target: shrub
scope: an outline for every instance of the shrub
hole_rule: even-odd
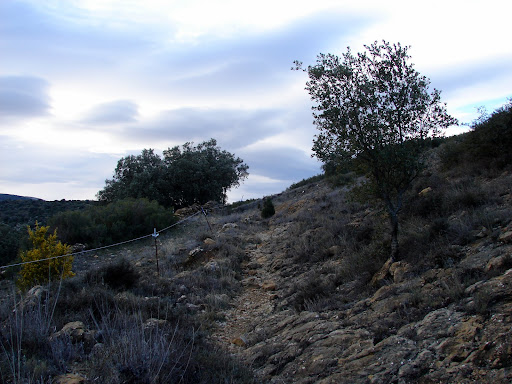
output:
[[[92,285],[102,282],[113,289],[126,290],[134,287],[140,279],[140,273],[124,258],[116,262],[102,267],[100,269],[93,271],[89,271],[86,276],[86,280]]]
[[[261,210],[261,214],[262,218],[268,218],[272,217],[275,213],[275,208],[272,201],[268,196],[267,198],[265,198],[263,202],[263,206]]]
[[[93,206],[81,211],[72,211],[62,212],[51,218],[50,225],[54,228],[59,228],[60,240],[70,243],[81,243],[86,244],[90,247],[97,247],[127,240],[133,238],[146,235],[152,232],[154,228],[161,229],[169,226],[176,222],[176,218],[170,209],[164,208],[155,201],[150,201],[146,199],[138,199],[129,198],[101,206]]]
[[[18,231],[14,229],[7,225],[0,223],[0,265],[4,265],[10,262],[16,258],[19,246],[19,235]]]
[[[22,266],[17,284],[21,290],[25,290],[36,284],[42,284],[51,280],[75,276],[71,270],[73,260],[73,256],[61,257],[57,257],[71,253],[71,247],[57,240],[57,231],[55,230],[53,234],[48,235],[49,226],[44,226],[40,227],[37,221],[33,232],[28,226],[28,232],[31,243],[32,242],[33,248],[21,254],[21,258],[22,262],[31,262]]]

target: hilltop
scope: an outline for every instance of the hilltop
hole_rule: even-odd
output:
[[[32,197],[21,196],[8,194],[0,194],[0,201],[11,200],[43,200],[41,199],[40,199]]]

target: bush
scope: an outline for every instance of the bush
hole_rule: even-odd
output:
[[[490,115],[483,113],[481,117],[473,123],[473,130],[465,134],[449,140],[443,145],[441,153],[441,160],[445,169],[449,169],[457,165],[464,165],[470,173],[480,174],[485,171],[503,169],[512,163],[512,155],[509,149],[512,145],[512,99],[507,104],[496,110]]]
[[[57,231],[55,230],[53,234],[47,235],[49,228],[48,226],[39,227],[37,221],[34,232],[28,226],[28,232],[31,243],[32,242],[33,248],[21,254],[21,258],[22,262],[31,262],[28,264],[24,264],[20,272],[20,277],[17,282],[18,288],[25,290],[36,284],[42,284],[51,280],[75,276],[71,269],[73,260],[73,256],[55,258],[48,260],[47,259],[64,255],[71,253],[71,247],[57,240]]]
[[[263,202],[263,206],[261,210],[261,214],[262,218],[268,218],[272,217],[275,213],[275,208],[272,201],[268,196],[267,198],[265,198]]]
[[[176,218],[171,210],[164,208],[155,201],[150,201],[146,199],[138,199],[129,198],[115,202],[102,206],[93,206],[85,210],[62,212],[51,218],[50,225],[54,228],[58,228],[61,240],[72,244],[79,243],[86,244],[90,247],[97,247],[119,242],[146,235],[152,232],[154,228],[161,229],[169,226],[176,222]]]
[[[16,258],[19,246],[19,235],[18,231],[5,224],[0,224],[0,265],[4,266]]]
[[[129,289],[135,286],[139,279],[140,275],[130,263],[126,259],[122,259],[116,263],[108,265],[103,269],[102,274],[103,279],[104,283],[114,289]]]
[[[87,272],[85,276],[85,282],[90,286],[96,286],[99,284],[104,284],[113,289],[118,290],[127,290],[136,286],[140,279],[140,273],[124,258],[123,258],[115,262]]]

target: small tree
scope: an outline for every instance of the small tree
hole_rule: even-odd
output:
[[[57,240],[57,231],[55,230],[53,234],[48,234],[49,226],[44,226],[40,227],[37,221],[33,231],[28,227],[29,238],[32,243],[32,249],[22,253],[21,258],[22,262],[31,262],[22,266],[17,284],[20,289],[25,290],[37,284],[45,283],[51,280],[75,276],[71,269],[72,267],[73,257],[69,256],[57,258],[52,257],[65,255],[71,253],[71,247]]]
[[[313,107],[314,122],[320,132],[315,138],[313,148],[314,154],[325,163],[334,159],[356,159],[366,172],[374,194],[383,201],[391,221],[391,259],[398,257],[398,215],[403,205],[404,193],[422,169],[421,156],[426,138],[439,135],[443,129],[458,122],[447,114],[445,104],[440,103],[440,90],[429,91],[429,80],[417,72],[409,62],[408,47],[383,41],[382,45],[374,42],[371,46],[365,46],[366,52],[353,55],[349,48],[342,58],[331,54],[320,54],[317,58],[317,64],[304,70],[310,75],[306,88],[317,105]],[[302,62],[295,62],[297,69],[301,69]]]
[[[275,213],[275,208],[272,201],[270,197],[266,197],[263,201],[263,205],[261,210],[261,214],[262,218],[268,218],[272,217]]]

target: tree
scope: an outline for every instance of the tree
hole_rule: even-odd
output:
[[[162,201],[161,191],[162,189],[161,180],[163,163],[161,157],[154,153],[154,149],[143,149],[141,154],[137,156],[131,155],[119,160],[115,170],[113,178],[105,181],[105,188],[96,194],[99,200],[105,202],[111,202],[129,197],[136,198],[146,198],[153,200]]]
[[[55,230],[53,234],[48,234],[49,226],[41,226],[37,223],[33,231],[28,227],[29,238],[32,243],[32,249],[22,253],[21,258],[22,262],[30,262],[23,265],[20,273],[20,277],[16,284],[23,290],[27,289],[36,284],[40,284],[45,283],[51,280],[75,276],[71,270],[73,260],[73,256],[58,257],[71,253],[71,247],[57,240],[57,231]]]
[[[195,146],[191,142],[165,150],[163,159],[151,150],[144,149],[140,156],[129,156],[118,161],[112,180],[106,180],[105,188],[98,193],[98,200],[106,202],[111,202],[128,197],[137,198],[146,198],[157,201],[164,206],[178,208],[195,203],[205,203],[210,200],[225,202],[227,190],[240,184],[248,175],[248,167],[241,159],[230,153],[219,148],[215,139],[211,139]]]
[[[272,217],[275,213],[275,208],[272,201],[270,197],[266,197],[263,201],[263,205],[261,210],[261,214],[262,218],[268,218]]]
[[[367,51],[353,55],[349,47],[341,58],[332,54],[319,54],[315,65],[303,70],[310,76],[306,88],[315,104],[313,108],[314,122],[320,132],[314,137],[313,154],[325,163],[334,159],[354,159],[365,169],[374,194],[384,202],[391,224],[391,258],[396,259],[398,255],[398,215],[402,207],[405,193],[422,168],[422,154],[426,138],[438,136],[445,128],[458,122],[446,113],[446,105],[440,102],[440,92],[436,89],[429,93],[430,80],[415,70],[409,62],[408,47],[383,41],[381,45],[376,42],[369,46],[364,45]],[[302,63],[296,62],[296,69],[301,69]]]
[[[215,139],[211,139],[194,147],[192,143],[187,142],[182,147],[176,146],[164,151],[164,161],[166,169],[166,184],[170,187],[172,204],[177,207],[190,205],[194,203],[205,203],[211,200],[225,203],[227,190],[240,185],[240,182],[248,176],[248,167],[241,158],[237,158],[232,154],[219,148]]]

